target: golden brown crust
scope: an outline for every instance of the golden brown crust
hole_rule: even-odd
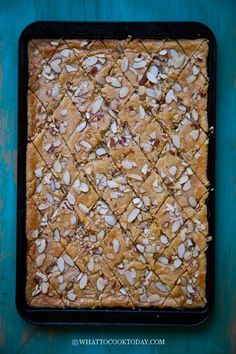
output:
[[[156,307],[189,308],[204,307],[206,303],[206,254],[208,235],[207,206],[208,190],[207,167],[208,145],[207,93],[208,89],[207,59],[208,53],[208,41],[204,39],[190,40],[156,40],[127,38],[123,40],[109,40],[65,39],[61,40],[39,39],[30,41],[28,46],[29,70],[27,167],[26,179],[27,197],[26,235],[27,239],[27,269],[26,298],[28,305],[33,307],[70,308],[143,308]]]

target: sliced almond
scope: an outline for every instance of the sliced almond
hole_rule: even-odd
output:
[[[173,135],[172,140],[173,143],[176,148],[180,148],[180,137],[177,135]]]
[[[169,263],[168,258],[164,257],[166,256],[162,256],[158,258],[159,262],[166,265]]]
[[[61,69],[60,62],[61,64],[61,59],[56,59],[52,60],[49,64],[52,69],[55,73],[61,73]]]
[[[104,148],[99,148],[96,150],[96,154],[99,156],[102,156],[107,154],[107,150]]]
[[[125,274],[124,272],[126,278],[130,285],[134,285],[135,281],[135,278],[133,273],[132,272],[132,271],[127,270],[126,272],[125,270]]]
[[[162,50],[158,53],[162,56],[165,56],[167,54],[167,50],[165,49]]]
[[[75,66],[71,65],[66,65],[66,71],[69,73],[77,71],[77,68]]]
[[[60,232],[58,228],[56,228],[53,233],[54,239],[56,242],[60,242]]]
[[[48,279],[47,275],[41,272],[36,272],[35,275],[41,279],[43,280],[41,281],[47,282],[48,280]]]
[[[82,65],[86,68],[94,65],[97,63],[98,59],[96,56],[91,56],[89,57],[84,60]]]
[[[174,99],[177,103],[177,98],[174,93],[173,89],[172,89],[167,92],[166,97],[165,99],[167,104],[170,104]]]
[[[42,240],[41,239],[37,249],[39,254],[43,253],[46,247],[46,241],[47,240],[43,239]],[[37,241],[38,240],[34,241],[37,242]]]
[[[83,274],[79,282],[79,286],[81,290],[85,288],[87,284],[88,280],[88,278],[87,274]]]
[[[96,114],[100,109],[102,105],[103,101],[103,100],[101,97],[95,101],[92,106],[92,109],[91,110],[93,114]]]
[[[137,250],[141,253],[144,253],[145,249],[144,245],[141,244],[137,244],[136,246]]]
[[[111,181],[107,181],[107,186],[110,188],[118,188],[119,186],[119,185],[116,181],[110,180]]]
[[[184,175],[180,177],[182,178],[179,179],[179,182],[181,185],[187,182],[189,179],[188,175]]]
[[[140,105],[139,108],[139,114],[141,119],[144,119],[145,117],[145,108],[144,110],[143,106]]]
[[[195,292],[195,291],[192,286],[188,284],[187,286],[187,290],[190,294],[194,294]]]
[[[47,294],[49,289],[49,283],[47,282],[42,282],[41,287],[41,289],[43,294]]]
[[[186,191],[190,190],[192,186],[190,180],[188,180],[183,186],[183,190]]]
[[[105,215],[104,219],[107,225],[112,226],[114,226],[116,223],[116,218],[114,216],[110,215]]]
[[[80,189],[83,193],[87,193],[89,191],[89,187],[85,182],[81,182],[80,185],[79,189],[80,187]]]
[[[76,294],[75,294],[71,292],[67,293],[67,297],[71,302],[72,300],[72,302],[76,300]]]
[[[147,62],[143,60],[136,62],[134,62],[132,66],[134,69],[138,69],[143,68],[147,65]]]
[[[55,172],[60,173],[61,173],[62,169],[62,167],[59,161],[57,160],[56,160],[53,165],[53,167],[55,171]]]
[[[131,213],[130,212],[127,219],[129,223],[133,222],[137,217],[139,215],[140,211],[140,209],[136,208],[134,208]]]
[[[77,126],[76,131],[81,132],[86,128],[87,124],[87,122],[85,121],[83,121]]]
[[[37,178],[41,178],[43,175],[42,169],[40,168],[39,168],[35,170],[35,175]]]
[[[118,132],[117,131],[117,124],[114,120],[114,122],[112,122],[111,127],[111,131],[114,133]]]
[[[66,170],[63,175],[63,178],[64,182],[66,185],[70,185],[70,175],[69,171]]]
[[[170,290],[170,289],[168,285],[164,285],[163,283],[158,281],[159,282],[156,282],[155,286],[156,284],[156,286],[160,291],[166,293],[164,292],[169,292]]]
[[[74,196],[70,191],[67,196],[67,199],[71,205],[74,205],[75,203],[75,197]]]
[[[183,258],[185,251],[185,245],[184,244],[180,244],[178,247],[178,254],[179,258]]]
[[[56,98],[57,98],[60,93],[60,87],[58,85],[54,85],[51,92],[51,97],[55,99]]]
[[[156,93],[155,90],[147,88],[146,91],[147,96],[155,98],[156,97]]]
[[[193,67],[192,73],[193,71],[193,75],[197,76],[200,71],[199,69],[195,64]]]
[[[193,119],[196,121],[198,120],[198,114],[196,110],[194,108],[191,113]]]
[[[180,267],[182,263],[180,259],[176,259],[174,262],[174,268],[176,269]]]
[[[128,69],[129,64],[128,59],[127,57],[123,57],[121,64],[121,70],[122,72],[126,72]]]
[[[177,167],[173,165],[173,167],[172,165],[169,169],[170,174],[173,176],[175,176],[175,175],[177,171]]]
[[[128,177],[132,179],[134,179],[138,181],[142,181],[143,179],[143,177],[137,174],[129,174]]]
[[[133,163],[132,162],[127,160],[123,160],[121,164],[124,169],[132,169],[133,167]]]
[[[63,272],[64,270],[64,259],[61,257],[59,257],[57,261],[58,268],[60,272]]]
[[[88,142],[84,140],[82,140],[82,142],[81,140],[79,144],[85,148],[85,149],[90,150],[92,147],[92,145]]]
[[[148,171],[148,165],[146,164],[142,167],[141,172],[145,175],[146,175]]]
[[[98,277],[96,284],[97,288],[99,291],[103,291],[105,287],[106,283],[104,279],[100,277],[99,279]]]
[[[115,239],[114,239],[112,243],[113,245],[113,249],[114,253],[118,253],[120,248],[120,244],[119,240]]]
[[[40,210],[44,210],[49,208],[51,206],[48,204],[41,203],[43,204],[39,204],[38,209]]]
[[[197,201],[195,197],[191,196],[188,198],[188,202],[190,206],[194,208],[195,207],[197,206]]]
[[[198,130],[194,130],[190,133],[189,134],[193,140],[197,140],[200,134],[200,131]]]
[[[67,58],[71,57],[70,56],[73,52],[73,51],[69,49],[65,49],[60,52],[60,53],[63,57]]]
[[[91,273],[94,269],[94,265],[95,266],[94,262],[94,258],[93,260],[92,256],[87,264],[87,268]]]
[[[189,84],[193,83],[196,79],[196,76],[194,75],[189,75],[191,76],[187,77],[187,83]]]
[[[127,96],[129,92],[129,88],[127,87],[122,87],[119,92],[119,96],[121,99]]]
[[[182,223],[178,220],[174,222],[172,226],[172,231],[174,234],[177,230],[178,232],[179,227],[180,229],[181,224]]]
[[[158,82],[157,78],[150,72],[147,72],[147,77],[150,82],[154,84],[157,84]]]
[[[113,87],[120,88],[121,86],[121,82],[116,78],[110,78],[110,83]]]
[[[78,208],[79,206],[80,211],[85,214],[86,214],[90,211],[89,210],[84,204],[80,203],[79,202]]]
[[[161,243],[166,245],[167,244],[169,243],[168,237],[165,235],[161,235],[160,238]]]
[[[65,254],[63,257],[64,260],[66,264],[67,264],[72,267],[75,265],[73,260],[72,259],[69,255]]]
[[[38,255],[35,261],[36,265],[39,267],[42,265],[46,257],[47,256],[43,253],[39,255]]]

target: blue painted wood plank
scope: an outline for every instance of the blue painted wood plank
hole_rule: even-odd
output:
[[[122,352],[127,353],[139,352],[148,353],[184,353],[225,354],[236,353],[236,265],[235,261],[236,247],[235,226],[236,204],[236,124],[235,108],[236,96],[236,2],[228,0],[223,1],[217,0],[196,0],[192,3],[188,0],[169,0],[168,2],[151,0],[113,0],[89,0],[53,0],[47,1],[0,0],[0,201],[0,353],[8,354],[23,353],[86,353]],[[15,233],[16,187],[15,175],[17,119],[17,40],[22,30],[30,23],[38,20],[68,20],[72,21],[97,20],[122,21],[128,20],[143,21],[160,21],[183,20],[203,22],[211,28],[216,36],[218,45],[217,129],[217,174],[216,189],[217,210],[216,241],[216,305],[214,314],[207,324],[198,328],[147,328],[143,326],[138,328],[126,327],[85,327],[41,328],[33,327],[22,320],[17,313],[15,306]],[[166,346],[94,346],[72,347],[71,342],[72,338],[165,338]]]

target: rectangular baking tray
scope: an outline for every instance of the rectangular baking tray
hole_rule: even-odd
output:
[[[215,232],[214,228],[215,222],[215,203],[215,108],[216,76],[216,41],[214,35],[208,27],[200,23],[194,22],[64,22],[35,22],[24,29],[19,40],[18,74],[19,76],[18,87],[18,172],[17,179],[18,183],[17,196],[17,251],[16,274],[16,304],[19,314],[28,322],[40,325],[56,324],[60,325],[69,324],[135,324],[158,325],[187,325],[192,326],[204,323],[209,317],[213,310],[214,303],[215,269],[215,243],[214,238]],[[205,38],[209,40],[209,53],[207,65],[209,79],[208,98],[208,104],[207,108],[209,125],[214,127],[214,133],[209,135],[208,166],[208,177],[211,189],[207,203],[208,209],[209,235],[213,236],[212,241],[208,243],[208,248],[206,253],[207,259],[206,291],[207,303],[203,309],[160,309],[156,308],[132,309],[117,308],[111,309],[68,309],[32,308],[26,304],[25,294],[26,276],[26,260],[27,242],[25,229],[26,219],[26,157],[27,135],[27,104],[28,70],[27,46],[30,39],[39,38],[96,39],[124,39],[129,36],[142,39],[178,39],[182,38],[187,39]]]

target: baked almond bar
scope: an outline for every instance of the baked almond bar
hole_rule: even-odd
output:
[[[29,71],[28,92],[28,133],[26,177],[27,196],[26,205],[27,268],[26,299],[29,306],[36,307],[73,308],[120,307],[131,308],[154,307],[189,308],[204,307],[206,303],[206,253],[208,239],[207,202],[209,183],[207,177],[208,135],[207,104],[208,80],[207,70],[208,42],[205,38],[196,40],[182,39],[144,40],[128,38],[124,40],[58,39],[32,39],[28,46]]]

